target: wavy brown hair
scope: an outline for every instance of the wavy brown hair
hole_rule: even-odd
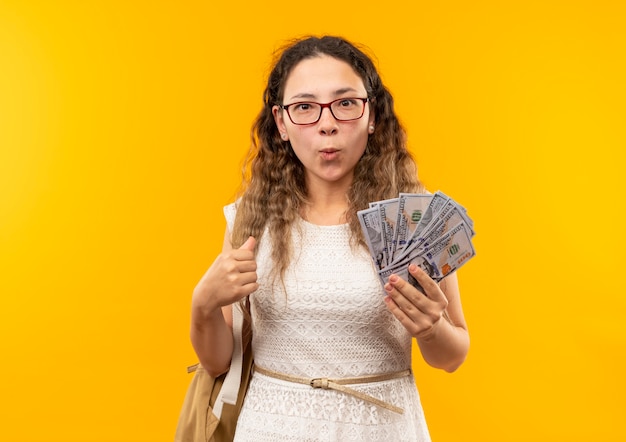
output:
[[[307,191],[303,166],[295,154],[289,142],[281,139],[271,108],[282,103],[286,81],[293,68],[302,60],[324,55],[330,56],[349,64],[362,79],[369,99],[370,111],[375,114],[376,130],[370,136],[364,153],[355,167],[353,182],[347,194],[349,207],[346,218],[350,228],[353,245],[366,245],[356,212],[369,206],[369,202],[397,197],[399,192],[420,192],[424,190],[417,177],[416,165],[406,146],[406,134],[395,113],[393,98],[383,83],[371,59],[360,48],[340,37],[324,36],[320,37],[307,37],[291,42],[278,52],[264,92],[264,105],[254,123],[251,132],[252,144],[244,163],[242,184],[235,222],[231,240],[234,247],[238,247],[251,235],[259,240],[267,226],[272,248],[275,276],[283,276],[292,256],[290,245],[292,224],[298,219],[301,209],[307,204]]]

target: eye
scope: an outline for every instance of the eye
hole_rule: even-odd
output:
[[[341,99],[338,104],[340,108],[341,107],[344,108],[348,108],[352,107],[357,106],[357,100],[355,99],[351,99],[347,98],[345,99]]]
[[[293,107],[293,110],[297,112],[307,112],[313,109],[313,107],[312,103],[309,103],[304,102],[300,103],[296,103]]]

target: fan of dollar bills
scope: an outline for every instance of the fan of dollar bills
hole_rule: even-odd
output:
[[[474,235],[473,221],[469,218],[465,209],[439,190],[433,194],[400,193],[397,198],[369,203],[370,207],[357,213],[371,254],[383,285],[391,274],[395,273],[420,289],[419,284],[408,272],[408,266],[412,263],[417,265],[438,282],[459,268],[476,254],[471,239]]]

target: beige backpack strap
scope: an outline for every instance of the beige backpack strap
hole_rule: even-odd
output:
[[[241,381],[243,358],[243,326],[244,318],[239,303],[232,304],[233,322],[233,333],[234,345],[230,368],[225,378],[213,408],[213,414],[220,419],[224,402],[231,405],[236,404]]]

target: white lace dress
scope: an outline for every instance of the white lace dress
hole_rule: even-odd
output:
[[[384,305],[382,288],[367,250],[354,251],[349,244],[349,229],[347,225],[317,226],[302,220],[293,229],[294,261],[285,278],[287,296],[281,286],[270,287],[267,276],[271,264],[269,242],[265,238],[260,242],[257,256],[259,288],[251,297],[255,363],[264,368],[298,377],[346,378],[401,371],[411,368],[411,337]],[[341,392],[314,388],[254,373],[244,403],[237,427],[235,442],[391,441],[431,441],[413,376],[381,382],[354,385],[350,387],[404,409],[404,414],[399,414]],[[236,207],[232,204],[224,208],[228,225],[232,229]]]

